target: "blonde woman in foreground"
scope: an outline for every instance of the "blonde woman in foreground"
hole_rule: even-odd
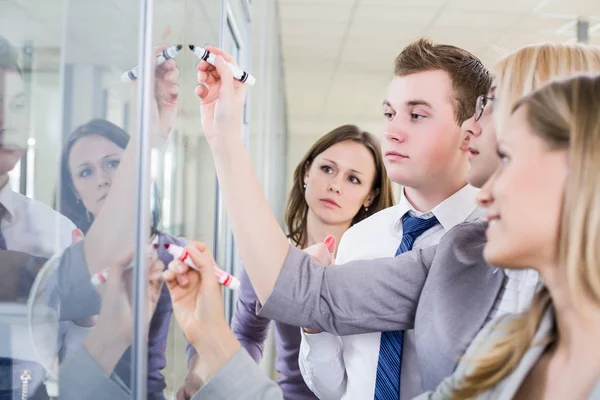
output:
[[[491,323],[474,340],[454,374],[443,382],[434,393],[425,394],[422,398],[441,399],[461,399],[470,398],[493,399],[600,399],[600,263],[600,117],[600,77],[583,76],[552,83],[517,103],[499,136],[498,151],[503,164],[482,190],[489,213],[488,242],[484,251],[485,259],[492,264],[512,269],[533,268],[542,276],[546,286],[536,296],[530,309],[522,315],[505,316]]]

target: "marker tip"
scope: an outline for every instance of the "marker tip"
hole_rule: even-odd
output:
[[[334,236],[329,236],[325,239],[324,243],[330,252],[332,252],[334,248],[335,244],[335,240],[336,241]]]

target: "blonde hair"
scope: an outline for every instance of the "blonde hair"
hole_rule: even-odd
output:
[[[586,296],[600,305],[600,215],[600,113],[600,75],[590,76],[580,76],[561,82],[555,82],[517,103],[516,107],[526,107],[528,121],[533,130],[553,148],[568,148],[568,174],[561,216],[561,226],[557,254],[558,264],[566,268],[569,290],[577,301]]]
[[[600,72],[600,47],[576,43],[570,44],[547,43],[526,46],[506,56],[496,64],[495,73],[495,79],[496,89],[495,96],[497,100],[494,104],[494,120],[497,134],[501,134],[514,106],[518,100],[553,79],[568,78],[578,73],[595,72]]]
[[[501,89],[504,94],[501,103],[511,102],[507,118],[519,107],[526,107],[529,125],[552,148],[569,148],[569,176],[563,204],[557,259],[559,265],[566,267],[569,287],[573,295],[586,294],[600,304],[600,250],[597,245],[600,241],[600,150],[600,118],[597,111],[600,107],[600,78],[585,77],[581,76],[565,81],[556,81],[523,98],[512,101],[519,91],[533,90],[554,77],[568,74],[569,70],[561,62],[573,69],[571,74],[582,72],[600,72],[600,48],[569,44],[530,46],[520,50],[500,62],[499,71],[504,72],[497,82],[507,90]],[[495,341],[491,351],[477,359],[475,368],[453,392],[452,399],[463,399],[472,397],[496,385],[517,367],[531,343],[545,312],[553,304],[548,291],[544,288],[534,299],[530,308],[519,317],[507,324],[505,336]],[[557,333],[553,332],[546,340],[553,341]],[[513,82],[508,78],[524,80]]]

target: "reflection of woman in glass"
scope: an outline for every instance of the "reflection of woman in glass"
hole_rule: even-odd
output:
[[[71,135],[66,143],[62,154],[60,178],[60,201],[59,210],[76,224],[86,234],[102,209],[111,188],[130,136],[121,128],[108,121],[95,119],[77,128]],[[148,392],[160,397],[165,387],[165,381],[160,371],[166,366],[165,352],[169,326],[169,322],[172,311],[170,299],[167,291],[164,287],[150,324],[148,364]],[[157,231],[159,211],[157,207],[153,208],[152,234],[157,236],[160,244],[171,243],[183,245],[181,241],[170,235]],[[130,352],[126,351],[116,369],[116,373],[127,382],[127,376],[131,373]],[[165,251],[163,246],[159,246],[158,258],[166,265],[173,258]],[[155,199],[154,204],[159,205]],[[111,231],[104,234],[110,235]]]
[[[322,241],[331,234],[339,241],[344,232],[352,225],[383,209],[393,205],[391,186],[384,167],[378,142],[372,135],[352,125],[344,125],[333,130],[322,137],[311,147],[296,168],[287,207],[286,220],[291,242],[301,250]],[[316,399],[314,395],[306,385],[300,372],[298,361],[301,337],[300,328],[275,321],[275,342],[277,350],[276,368],[280,375],[278,381],[286,399]],[[256,315],[256,304],[258,300],[248,277],[245,273],[242,278],[242,285],[232,325],[233,330],[241,344],[257,362],[261,359],[264,345],[270,326],[270,320]]]
[[[86,234],[101,209],[110,190],[113,179],[129,140],[129,135],[121,128],[108,121],[97,119],[89,122],[77,128],[70,136],[64,147],[61,160],[60,181],[60,201],[59,210],[72,221]]]

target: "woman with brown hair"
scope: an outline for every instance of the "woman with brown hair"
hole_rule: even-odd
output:
[[[301,249],[320,243],[328,236],[336,237],[336,244],[349,227],[379,211],[393,205],[394,201],[390,181],[387,176],[378,142],[374,136],[353,125],[343,125],[321,137],[308,151],[298,165],[294,173],[293,184],[288,201],[285,219],[290,243]],[[277,351],[276,370],[280,373],[278,381],[286,399],[317,399],[303,381],[298,363],[301,335],[299,327],[275,322],[275,342]],[[256,315],[257,298],[248,276],[244,273],[241,277],[241,289],[232,323],[232,329],[239,341],[257,363],[263,356],[264,343],[269,333],[271,319]]]

